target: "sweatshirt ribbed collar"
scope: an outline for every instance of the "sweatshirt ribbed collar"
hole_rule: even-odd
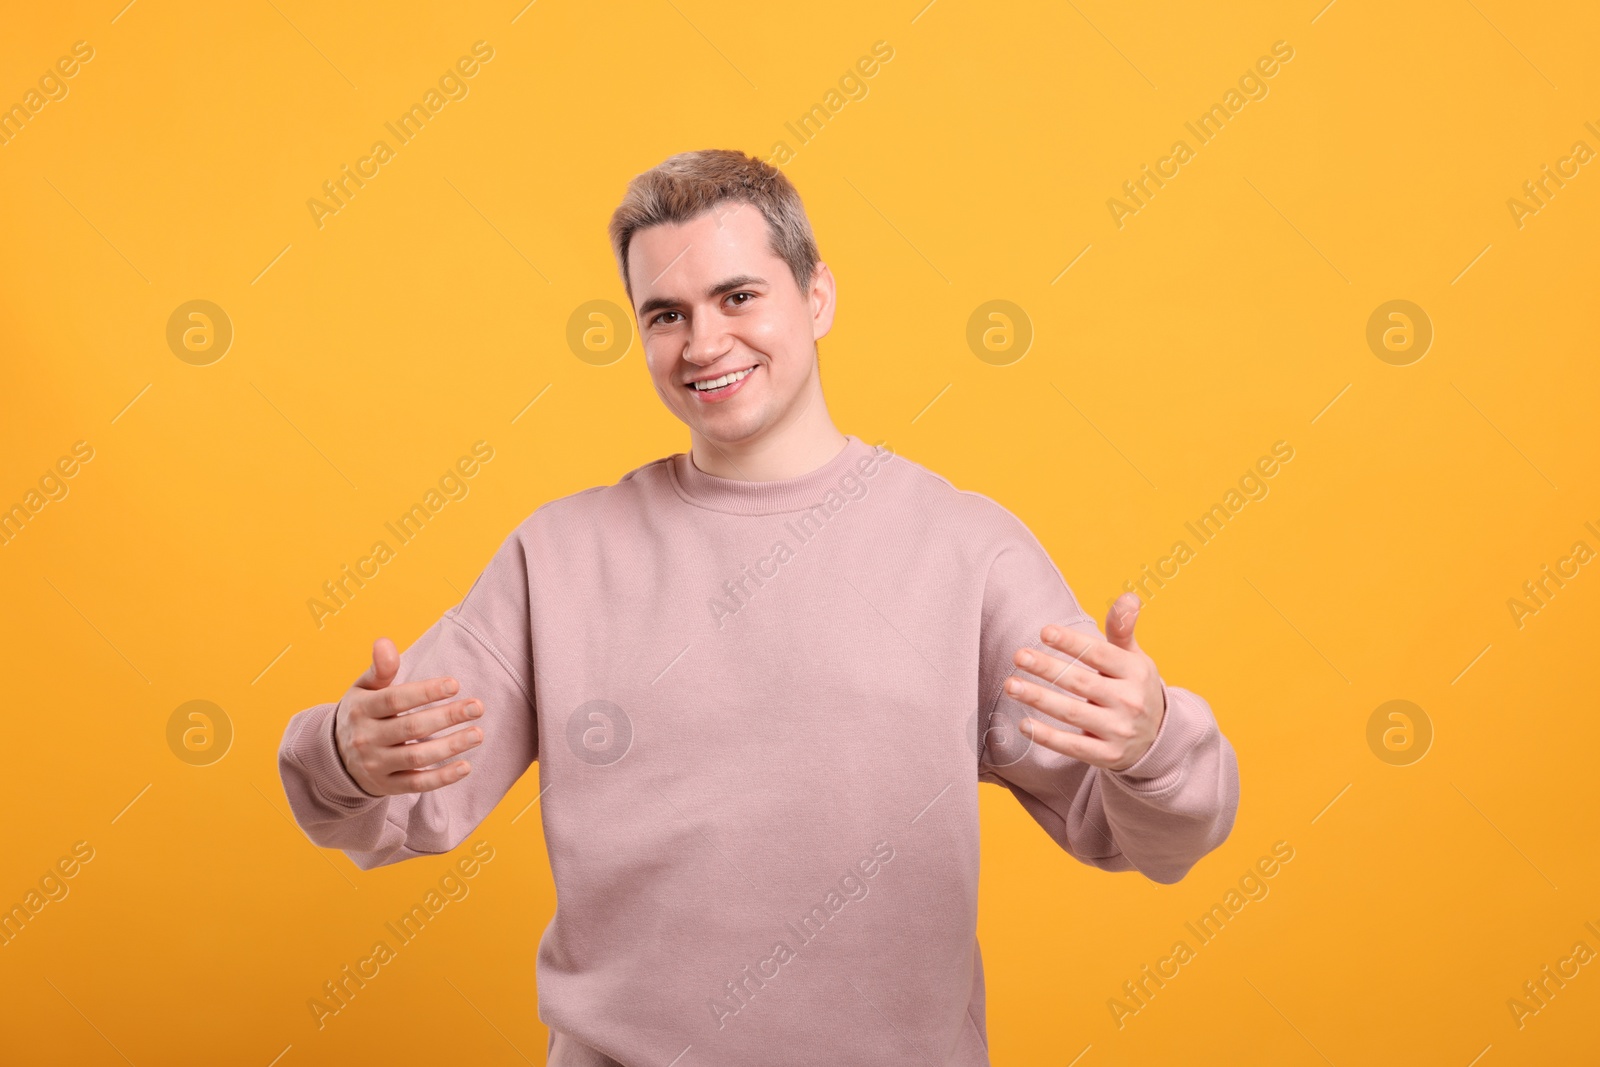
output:
[[[829,489],[838,487],[839,479],[856,467],[857,462],[873,453],[873,448],[853,434],[846,434],[846,445],[832,459],[810,472],[793,478],[765,481],[753,481],[709,475],[695,466],[689,453],[674,453],[669,458],[667,470],[675,491],[689,503],[712,510],[741,515],[759,516],[806,510],[821,501]]]

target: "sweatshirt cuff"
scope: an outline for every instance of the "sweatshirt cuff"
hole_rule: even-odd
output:
[[[313,711],[290,746],[290,755],[304,770],[314,792],[330,804],[352,811],[369,807],[383,800],[362,790],[345,767],[337,749],[334,733],[338,703],[321,706]]]
[[[1149,793],[1163,792],[1181,781],[1189,754],[1212,730],[1212,722],[1190,701],[1180,694],[1184,691],[1162,684],[1167,706],[1162,723],[1149,749],[1132,765],[1120,771],[1107,772],[1134,792]]]

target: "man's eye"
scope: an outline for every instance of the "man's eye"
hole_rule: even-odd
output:
[[[747,292],[739,292],[730,295],[729,299],[732,300],[739,297],[748,297],[753,298],[755,294]],[[742,306],[742,301],[736,306]]]
[[[659,314],[652,319],[652,324],[660,324],[666,316],[680,314],[674,311],[666,311]]]

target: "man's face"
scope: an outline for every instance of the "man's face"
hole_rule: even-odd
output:
[[[820,397],[815,342],[831,328],[834,305],[833,281],[827,266],[819,266],[809,291],[801,292],[786,262],[770,251],[768,226],[759,209],[744,202],[724,202],[685,224],[652,226],[634,234],[629,251],[629,269],[636,316],[653,385],[668,408],[693,431],[716,443],[743,443],[799,418],[808,403]],[[700,390],[689,383],[747,372],[743,378],[714,390]]]

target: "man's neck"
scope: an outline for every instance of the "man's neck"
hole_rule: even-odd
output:
[[[821,467],[838,455],[848,442],[846,436],[835,427],[829,418],[812,423],[801,423],[751,440],[734,443],[717,442],[691,430],[691,461],[702,471],[715,477],[756,482],[780,480],[802,476]]]

